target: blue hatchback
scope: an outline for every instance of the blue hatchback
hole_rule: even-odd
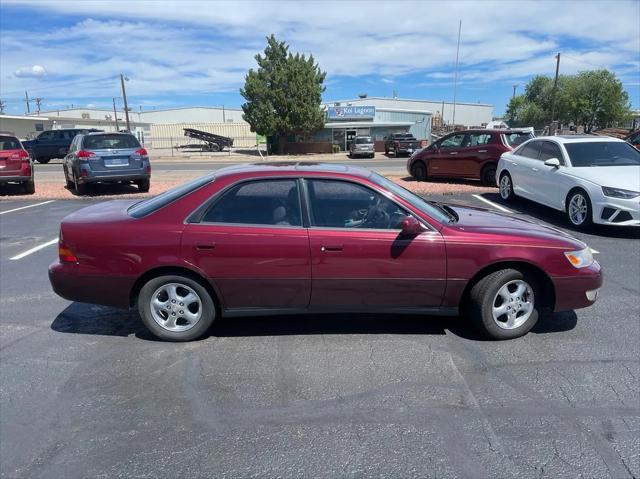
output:
[[[141,192],[149,192],[150,184],[151,168],[147,151],[142,147],[134,135],[127,133],[97,133],[80,134],[75,137],[65,158],[63,166],[67,187],[79,195],[85,194],[89,184],[98,182],[105,183],[135,183]]]

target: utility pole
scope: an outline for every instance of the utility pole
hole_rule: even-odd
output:
[[[25,95],[26,109],[26,113],[29,114],[30,112],[30,107],[29,102],[30,102],[27,91],[25,91]]]
[[[516,88],[519,86],[516,84],[511,85],[513,86],[513,93],[512,98],[515,98],[516,94]]]
[[[222,109],[223,123],[226,123],[225,108],[224,104],[223,106],[222,104]]]
[[[37,97],[31,101],[34,101],[36,104],[37,113],[40,114],[41,109],[41,105],[43,98]]]
[[[125,78],[123,74],[120,74],[121,84],[123,97],[125,113],[126,125],[127,131],[130,131],[130,122],[129,117],[127,100],[125,88]],[[128,77],[127,80],[128,82]]]
[[[119,126],[118,123],[116,105],[115,100],[115,96],[113,99],[113,107],[115,123],[116,132],[120,131],[119,130]]]
[[[0,115],[3,115],[4,113],[4,109],[6,105],[6,103],[4,101],[0,100]]]
[[[555,78],[554,81],[552,101],[552,107],[551,122],[553,122],[555,117],[556,95],[558,80],[559,71],[560,57],[560,52],[558,52],[558,53],[555,57],[557,61],[556,64]]]
[[[452,120],[452,124],[455,130],[455,119],[456,107],[457,87],[458,69],[459,53],[461,33],[461,19],[459,22],[458,40],[457,44],[456,57],[455,67],[454,84],[453,108]]]

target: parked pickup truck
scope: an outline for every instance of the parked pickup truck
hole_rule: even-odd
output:
[[[385,154],[389,154],[391,151],[397,157],[403,154],[411,155],[412,153],[420,148],[418,140],[410,133],[396,133],[385,138]]]
[[[32,140],[22,141],[24,147],[29,153],[32,159],[41,163],[48,163],[51,159],[58,158],[64,158],[67,153],[74,138],[77,134],[92,132],[97,132],[102,131],[95,129],[60,129],[54,130],[43,131],[38,137]]]

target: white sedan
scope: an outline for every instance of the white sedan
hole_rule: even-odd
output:
[[[511,201],[516,195],[565,212],[570,222],[577,227],[585,227],[592,223],[622,226],[640,226],[640,152],[624,141],[609,137],[583,136],[555,136],[531,139],[513,151],[502,154],[498,164],[496,176],[501,198]]]

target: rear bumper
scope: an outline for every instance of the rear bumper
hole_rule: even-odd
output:
[[[15,182],[22,182],[29,181],[32,179],[31,175],[27,175],[29,176],[0,176],[0,184],[4,183]]]
[[[375,152],[372,148],[372,150],[359,150],[353,151],[351,152],[351,156],[370,156],[375,154]]]
[[[599,290],[603,283],[603,277],[598,263],[594,263],[594,266],[587,268],[590,273],[579,276],[561,277],[551,278],[554,285],[556,301],[554,311],[561,311],[584,308],[593,305],[597,299]]]
[[[140,170],[134,170],[129,173],[121,171],[107,172],[95,172],[97,173],[90,172],[88,176],[78,178],[78,182],[82,184],[102,182],[134,181],[139,180],[150,179],[150,174]]]
[[[130,305],[130,293],[134,283],[134,278],[126,276],[104,275],[104,272],[93,271],[76,264],[61,263],[57,261],[50,265],[48,272],[50,282],[55,293],[65,299],[72,301],[109,306],[128,309]]]

